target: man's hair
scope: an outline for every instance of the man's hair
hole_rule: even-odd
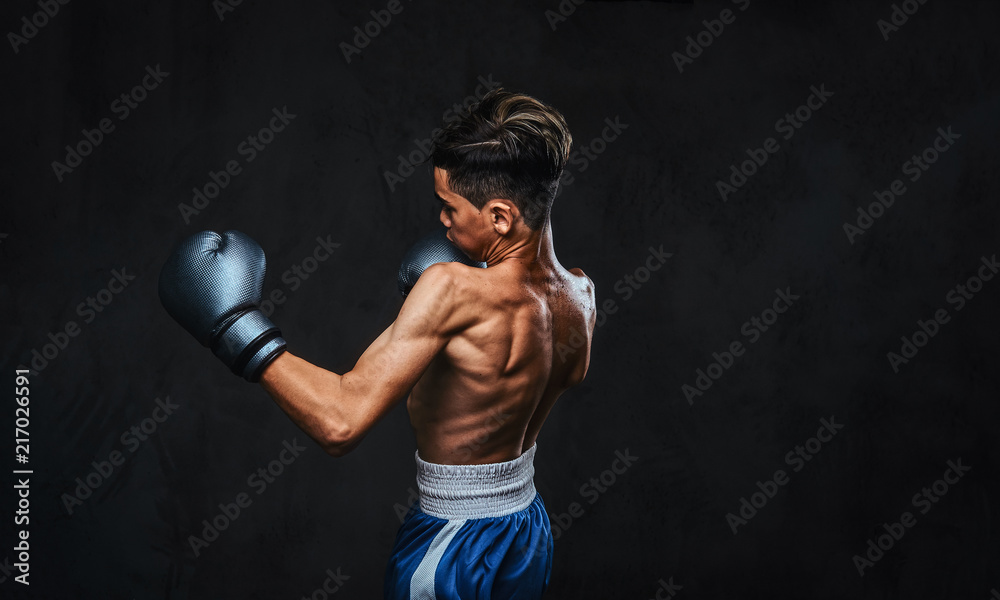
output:
[[[541,228],[549,214],[563,170],[569,157],[572,138],[563,116],[555,109],[530,96],[510,92],[498,88],[489,92],[460,119],[449,123],[435,138],[430,158],[433,165],[447,171],[449,188],[480,209],[493,198],[510,200],[520,211],[526,225],[534,231]]]

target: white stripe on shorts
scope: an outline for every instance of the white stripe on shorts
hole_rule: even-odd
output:
[[[410,600],[436,600],[434,583],[436,570],[442,557],[452,540],[467,520],[449,520],[431,542],[426,553],[413,574],[410,584]]]

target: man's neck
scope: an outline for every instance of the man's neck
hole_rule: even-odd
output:
[[[527,235],[516,241],[510,241],[499,237],[487,253],[486,261],[488,268],[505,261],[512,260],[523,263],[538,263],[544,266],[553,266],[556,262],[550,220],[547,218],[539,230],[531,230],[526,227]]]

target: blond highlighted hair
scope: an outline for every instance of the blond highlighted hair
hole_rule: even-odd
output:
[[[558,185],[570,153],[572,138],[564,118],[557,110],[528,95],[514,93],[498,88],[488,93],[461,118],[448,124],[435,138],[430,158],[433,165],[448,172],[449,187],[480,209],[492,198],[508,199],[517,206],[526,225],[535,231],[541,228],[549,214]]]

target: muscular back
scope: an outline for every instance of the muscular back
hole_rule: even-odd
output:
[[[508,259],[483,270],[455,263],[434,266],[453,270],[455,310],[465,313],[456,321],[466,324],[450,334],[443,351],[437,354],[411,392],[407,405],[422,459],[443,464],[474,464],[512,460],[533,444],[553,404],[565,390],[583,381],[589,365],[591,339],[596,317],[593,282],[579,269],[567,271],[553,259],[534,260]]]

